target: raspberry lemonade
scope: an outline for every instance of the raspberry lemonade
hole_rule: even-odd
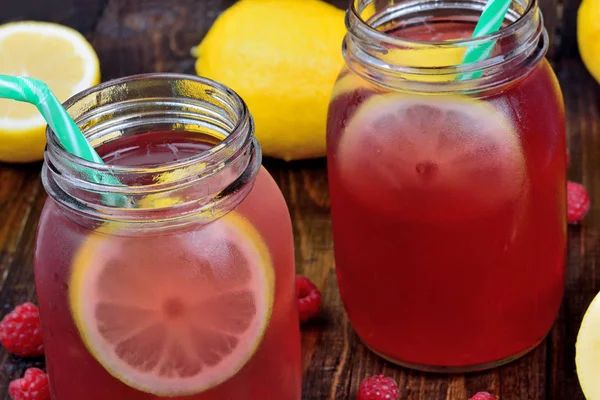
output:
[[[543,59],[548,41],[536,3],[514,3],[490,59],[475,65],[459,66],[482,4],[450,2],[438,16],[439,3],[421,2],[421,8],[411,7],[412,2],[400,3],[378,11],[366,0],[356,0],[348,14],[349,33],[343,46],[347,63],[336,84],[330,106],[328,124],[328,162],[336,264],[341,295],[352,324],[365,344],[378,354],[398,364],[429,371],[464,371],[488,368],[512,360],[536,346],[546,335],[556,317],[562,297],[565,273],[565,123],[561,92],[550,65]]]
[[[227,88],[207,80],[176,75],[150,75],[123,79],[93,88],[68,102],[69,110],[108,165],[91,164],[66,154],[50,132],[42,179],[50,196],[41,215],[35,260],[36,286],[39,300],[52,395],[55,400],[138,400],[176,397],[189,400],[235,399],[300,399],[301,381],[300,344],[291,227],[286,205],[274,181],[260,165],[260,150],[253,136],[253,123],[242,101]],[[101,178],[111,172],[121,185],[112,187]]]

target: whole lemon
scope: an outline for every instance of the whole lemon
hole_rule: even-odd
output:
[[[600,0],[584,0],[580,6],[577,18],[577,36],[579,48],[582,59],[588,70],[596,80],[600,82],[600,41],[597,40],[600,36]]]
[[[288,160],[323,157],[326,149],[325,138],[327,109],[332,89],[338,73],[343,65],[341,46],[345,31],[343,11],[319,0],[242,0],[225,11],[216,21],[198,48],[196,71],[199,75],[216,80],[232,88],[244,99],[256,121],[256,134],[265,155]]]

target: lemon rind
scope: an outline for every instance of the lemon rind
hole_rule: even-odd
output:
[[[103,241],[101,237],[111,233],[111,227],[104,227],[101,233],[94,232],[88,237],[75,256],[73,264],[73,269],[69,285],[69,298],[73,319],[86,348],[90,353],[106,370],[111,376],[133,388],[153,395],[170,397],[179,396],[187,396],[201,393],[218,385],[236,375],[254,356],[261,344],[271,319],[273,310],[275,293],[275,273],[269,250],[255,227],[244,217],[235,212],[231,212],[222,218],[222,222],[230,224],[246,238],[250,241],[250,245],[255,248],[260,259],[259,263],[263,272],[262,281],[266,289],[262,298],[267,302],[264,306],[264,318],[257,335],[245,359],[240,362],[220,379],[213,379],[210,384],[188,389],[182,388],[162,390],[158,389],[151,391],[132,380],[114,370],[104,357],[91,343],[88,326],[85,322],[86,318],[85,308],[80,300],[86,295],[85,284],[86,276],[91,264],[88,262],[90,251],[99,245]]]

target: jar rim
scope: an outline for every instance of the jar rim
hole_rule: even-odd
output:
[[[514,35],[527,28],[527,26],[535,16],[535,11],[538,10],[538,0],[528,0],[527,6],[519,17],[506,26],[501,26],[499,30],[495,32],[475,38],[457,39],[451,39],[443,41],[434,41],[411,39],[402,38],[388,34],[373,27],[362,17],[357,5],[361,3],[361,0],[351,0],[346,21],[347,27],[349,23],[349,15],[355,18],[362,23],[362,28],[366,29],[372,37],[380,40],[385,43],[400,47],[407,47],[414,46],[425,47],[429,46],[434,47],[468,47],[480,45],[492,41],[496,41]]]
[[[548,35],[543,25],[543,17],[536,0],[512,0],[512,5],[505,17],[505,26],[491,34],[475,38],[456,39],[444,41],[431,41],[398,37],[379,28],[389,23],[403,22],[398,26],[393,26],[394,31],[426,24],[431,20],[438,22],[467,22],[475,25],[477,15],[485,8],[486,2],[482,0],[407,0],[388,4],[370,15],[363,16],[368,6],[372,5],[374,0],[351,0],[351,5],[346,14],[347,33],[342,49],[348,67],[356,74],[371,83],[385,89],[419,93],[448,94],[458,93],[485,96],[495,92],[508,85],[527,76],[541,62],[548,48]],[[412,63],[411,58],[387,57],[395,51],[433,51],[455,49],[467,50],[475,47],[492,48],[501,43],[500,50],[484,58],[464,63],[457,60],[448,65],[421,65]],[[439,75],[442,79],[429,79]]]
[[[236,207],[251,190],[262,159],[260,147],[254,135],[254,121],[244,101],[231,88],[210,79],[182,74],[162,73],[136,75],[109,81],[79,93],[63,104],[90,142],[97,147],[105,143],[151,132],[171,131],[215,135],[222,140],[206,149],[199,148],[196,154],[155,164],[129,165],[96,163],[85,160],[68,152],[60,143],[54,132],[47,128],[48,145],[45,152],[42,179],[46,192],[74,219],[84,226],[93,220],[128,226],[126,230],[164,229],[208,222]]]
[[[243,135],[248,134],[245,126],[250,118],[250,113],[245,103],[234,90],[225,85],[207,78],[192,75],[177,73],[147,73],[128,76],[107,81],[98,85],[94,86],[76,94],[62,104],[67,111],[79,101],[90,95],[113,87],[150,79],[173,80],[185,80],[207,85],[224,92],[234,101],[233,105],[239,113],[235,125],[229,134],[215,146],[188,157],[181,159],[153,165],[137,166],[131,166],[115,164],[102,164],[86,160],[67,151],[59,140],[56,134],[47,126],[46,133],[48,146],[52,146],[52,150],[57,152],[58,156],[68,162],[92,171],[109,174],[116,169],[124,173],[159,173],[168,170],[184,168],[203,162],[208,159],[216,156],[234,142],[239,141]],[[75,118],[75,123],[81,118]]]

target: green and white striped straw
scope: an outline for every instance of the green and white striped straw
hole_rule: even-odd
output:
[[[33,104],[39,111],[47,123],[56,135],[61,143],[67,151],[81,158],[94,163],[103,164],[103,160],[97,153],[50,89],[44,82],[31,78],[0,75],[0,97]],[[122,185],[113,175],[95,173],[91,175],[91,179],[97,183],[113,185]],[[110,196],[108,196],[109,200],[115,200]],[[116,203],[111,201],[112,205]]]
[[[5,98],[29,103],[37,107],[37,108],[67,151],[85,160],[97,163],[103,163],[101,158],[92,147],[56,97],[45,83],[35,79],[31,78],[0,75],[0,98]]]
[[[510,6],[513,0],[488,0],[471,37],[476,38],[494,33],[501,27]],[[463,64],[473,63],[483,61],[489,57],[496,43],[495,40],[488,43],[470,47],[466,51],[463,57]],[[481,76],[481,71],[464,74],[457,79],[462,80],[473,79]]]

